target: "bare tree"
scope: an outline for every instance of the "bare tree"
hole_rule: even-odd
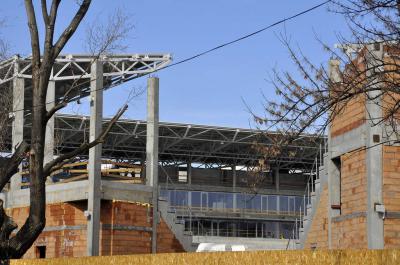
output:
[[[24,0],[29,29],[32,54],[32,104],[31,115],[32,123],[30,145],[25,142],[20,143],[12,156],[0,160],[0,191],[7,184],[12,176],[16,173],[21,162],[25,158],[29,159],[30,188],[30,202],[29,215],[22,227],[14,235],[10,234],[18,227],[4,211],[2,201],[0,201],[0,259],[3,263],[7,263],[9,258],[20,258],[30,248],[45,226],[45,203],[46,199],[45,188],[46,177],[59,168],[67,161],[78,155],[86,152],[92,147],[103,142],[107,134],[115,123],[123,114],[127,108],[126,104],[118,111],[109,124],[96,139],[91,142],[83,142],[80,147],[70,152],[62,154],[44,165],[44,145],[46,124],[53,115],[68,104],[74,84],[67,91],[61,99],[57,101],[52,109],[46,111],[46,99],[47,89],[52,68],[57,57],[77,30],[91,5],[92,0],[83,0],[77,1],[77,11],[64,31],[56,38],[54,31],[59,13],[59,6],[62,0],[52,0],[50,6],[46,0],[42,0],[40,4],[41,11],[36,10],[31,0]],[[103,41],[94,48],[93,53],[98,48],[97,55],[119,47],[117,43],[127,34],[126,27],[120,24],[120,28],[109,28],[106,39],[97,41]],[[37,16],[41,14],[44,26],[44,39],[42,45],[39,35]],[[0,119],[12,113],[8,106],[1,104]],[[0,41],[0,53],[5,42]]]
[[[290,72],[273,71],[271,82],[276,92],[277,100],[266,100],[264,116],[254,115],[256,123],[281,132],[281,138],[272,148],[274,153],[280,153],[302,133],[309,133],[317,135],[323,135],[327,127],[337,115],[341,115],[351,101],[358,98],[373,100],[381,97],[382,117],[369,117],[374,124],[384,123],[390,127],[387,141],[391,143],[399,141],[398,133],[400,100],[400,63],[399,59],[400,51],[399,47],[400,31],[400,0],[346,0],[344,1],[333,1],[330,10],[341,14],[346,18],[350,31],[350,37],[339,36],[338,40],[340,49],[336,50],[320,41],[323,47],[333,59],[328,68],[323,64],[313,64],[301,50],[293,48],[287,38],[283,37],[282,40],[298,70],[297,75]],[[267,155],[269,150],[263,150]],[[301,79],[295,78],[300,74]]]

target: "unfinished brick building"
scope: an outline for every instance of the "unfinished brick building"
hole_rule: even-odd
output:
[[[118,201],[104,200],[101,206],[101,221],[99,252],[100,255],[119,255],[151,253],[151,236],[152,214],[151,208],[147,204]],[[87,203],[83,201],[67,202],[54,203],[47,205],[46,214],[46,227],[33,246],[24,256],[24,258],[45,258],[68,257],[78,257],[87,256],[87,219],[84,213],[87,208]],[[164,221],[162,219],[158,226],[157,245],[157,253],[163,253],[184,252],[185,250]],[[28,213],[28,207],[11,208],[9,212],[15,219],[17,223],[21,226],[25,220]]]
[[[373,122],[377,120],[382,120],[385,110],[395,103],[394,97],[385,96],[377,96],[380,92],[376,90],[357,96],[350,100],[339,114],[334,117],[329,129],[328,152],[324,157],[324,165],[320,167],[319,176],[315,183],[315,189],[312,193],[311,200],[303,220],[304,225],[300,230],[300,245],[307,249],[326,249],[369,248],[375,249],[400,247],[400,146],[389,140],[393,139],[393,128],[384,122]],[[387,45],[379,44],[371,44],[363,48],[354,61],[361,67],[369,67],[380,62],[385,62],[394,57],[388,55],[390,49]],[[331,59],[330,66],[330,77],[335,82],[340,82],[339,73],[339,62]],[[366,76],[373,74],[368,69]]]

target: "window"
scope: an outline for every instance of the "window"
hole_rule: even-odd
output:
[[[277,196],[273,195],[268,195],[268,211],[276,212],[277,210]]]
[[[332,189],[333,192],[331,197],[332,199],[332,203],[331,208],[334,212],[334,216],[342,214],[341,213],[341,168],[342,166],[341,161],[341,157],[336,157],[338,158],[333,158],[332,161],[334,166],[331,174],[330,177],[332,179],[331,183]]]
[[[38,258],[42,259],[46,258],[46,246],[37,246],[36,249],[36,258]]]
[[[191,200],[191,206],[194,207],[201,207],[201,192],[193,192],[192,190],[191,195],[192,195]]]
[[[289,209],[288,196],[280,196],[280,208],[279,210],[285,213],[289,212]]]
[[[187,169],[181,168],[179,168],[178,175],[178,182],[188,183],[187,182]]]

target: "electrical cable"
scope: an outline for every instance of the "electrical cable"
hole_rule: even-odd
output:
[[[333,0],[328,0],[302,11],[291,16],[277,21],[267,26],[238,38],[228,42],[219,45],[212,48],[199,53],[166,66],[154,72],[159,72],[172,67],[185,63],[205,55],[228,46],[246,39],[263,32],[276,26],[291,20],[308,13],[325,5]],[[137,76],[134,77],[125,79],[124,78],[124,82],[126,82],[137,78]],[[23,109],[18,109],[9,112],[14,113],[21,111],[25,111],[24,107]],[[104,90],[104,87],[99,89],[91,90],[86,92],[94,92],[98,90]],[[46,104],[57,103],[55,100],[54,101],[46,102]],[[32,106],[32,108],[41,107],[39,106]],[[116,85],[114,83],[111,87]]]

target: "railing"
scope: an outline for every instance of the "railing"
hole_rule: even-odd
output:
[[[304,216],[307,215],[307,205],[312,203],[311,198],[314,193],[315,195],[315,186],[316,180],[320,179],[319,173],[319,169],[323,164],[323,155],[327,150],[327,144],[328,143],[324,142],[323,147],[320,143],[319,151],[316,155],[307,183],[304,193],[303,197],[303,201],[298,217],[295,221],[295,224],[293,228],[292,235],[288,242],[286,249],[288,249],[291,243],[298,239],[299,239],[299,232],[300,228],[304,227],[303,220],[304,222]]]
[[[175,210],[180,213],[187,213],[191,212],[192,214],[197,212],[204,213],[211,213],[216,212],[214,213],[231,214],[251,214],[258,215],[279,216],[287,216],[294,217],[299,216],[300,211],[280,211],[264,210],[266,211],[256,209],[236,208],[237,209],[231,208],[218,208],[204,207],[182,206],[170,206],[170,208]]]
[[[201,226],[197,227],[199,228],[194,227],[191,231],[192,231],[194,236],[211,236],[230,237],[234,237],[255,238],[276,238],[278,237],[274,234],[275,233],[258,231],[253,229],[219,229],[205,228]],[[281,239],[286,239],[282,237]]]

